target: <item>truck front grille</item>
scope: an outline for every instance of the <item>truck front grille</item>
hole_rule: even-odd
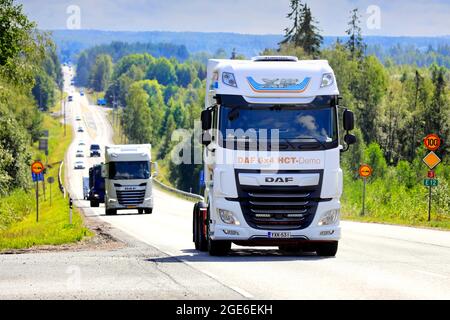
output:
[[[144,202],[145,194],[145,189],[143,190],[135,190],[131,191],[125,190],[118,190],[116,191],[118,199],[119,204],[124,205],[138,205],[143,203]]]
[[[301,187],[295,186],[259,186],[241,185],[239,181],[239,173],[259,173],[259,171],[239,170],[236,173],[236,179],[240,205],[245,219],[249,226],[258,229],[281,230],[294,230],[307,228],[313,221],[320,199],[321,186],[323,170],[293,171],[284,171],[279,173],[320,173],[320,181],[318,185],[314,186]]]

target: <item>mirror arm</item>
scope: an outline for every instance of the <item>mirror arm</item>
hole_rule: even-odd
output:
[[[350,148],[350,145],[344,142],[345,146],[344,148],[340,150],[340,154],[341,153],[347,152]],[[346,135],[350,133],[350,131],[346,131]]]

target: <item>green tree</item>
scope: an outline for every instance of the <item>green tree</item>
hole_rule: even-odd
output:
[[[0,110],[0,176],[5,179],[3,185],[0,190],[0,194],[6,194],[16,188],[25,188],[29,186],[29,170],[30,154],[27,145],[27,137],[25,131],[20,129],[20,125],[14,119]]]
[[[284,29],[285,33],[284,38],[280,43],[280,47],[283,44],[295,43],[294,44],[299,47],[301,42],[300,37],[300,26],[302,22],[301,17],[302,19],[302,13],[303,5],[300,0],[290,0],[290,7],[291,11],[287,14],[287,18],[292,21],[292,26]]]
[[[152,134],[151,130],[153,122],[152,121],[151,112],[148,106],[149,95],[146,92],[138,83],[131,85],[127,99],[127,105],[124,111],[123,125],[125,133],[131,143],[135,143],[139,144],[146,143],[151,143]]]
[[[293,21],[293,26],[285,30],[286,33],[284,38],[280,45],[291,43],[298,47],[302,47],[306,54],[313,56],[314,58],[318,57],[320,53],[320,49],[323,39],[316,24],[317,23],[313,17],[310,9],[307,4],[303,4],[298,0],[291,0],[290,6],[292,11],[286,16]]]
[[[196,77],[196,71],[194,67],[188,64],[177,64],[176,67],[176,76],[178,81],[178,85],[183,87],[187,87]]]
[[[351,11],[351,15],[350,20],[348,24],[349,28],[345,31],[349,37],[349,38],[346,44],[347,49],[350,51],[351,57],[352,59],[356,59],[361,60],[364,55],[366,46],[363,40],[362,35],[360,24],[361,23],[360,19],[360,15],[357,7]]]
[[[56,103],[55,91],[57,88],[52,78],[43,71],[36,76],[35,85],[32,90],[33,95],[37,103],[39,108],[44,111],[48,111],[50,107],[52,107]]]
[[[369,145],[365,151],[365,158],[368,164],[372,167],[373,171],[373,172],[372,176],[375,178],[379,178],[377,177],[383,178],[387,171],[387,165],[381,147],[376,143],[374,142]]]
[[[33,86],[33,79],[36,68],[41,62],[45,56],[46,46],[49,40],[46,35],[37,31],[35,23],[29,21],[23,11],[22,5],[15,5],[13,0],[0,0],[0,75],[8,79],[9,82],[29,88]]]
[[[431,74],[431,78],[433,85],[433,91],[432,100],[430,106],[426,108],[424,113],[425,127],[425,133],[435,133],[441,136],[444,141],[449,141],[450,135],[450,111],[446,89],[445,68],[432,65],[430,68]]]
[[[110,82],[113,70],[113,65],[111,56],[102,54],[102,55],[97,56],[95,63],[91,71],[89,79],[90,79],[90,84],[93,89],[97,91],[105,91]]]
[[[378,126],[377,126],[380,115],[380,106],[387,90],[388,78],[386,71],[383,66],[375,56],[367,56],[361,64],[361,69],[358,75],[358,81],[357,88],[352,93],[358,101],[357,117],[360,122],[360,126],[363,130],[364,139],[368,143],[377,140],[378,136]]]
[[[168,59],[163,57],[158,59],[153,63],[149,67],[146,78],[151,80],[156,79],[160,84],[164,85],[175,84],[177,81],[177,77],[175,69],[173,65]]]

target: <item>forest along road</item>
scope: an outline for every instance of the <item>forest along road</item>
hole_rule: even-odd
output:
[[[191,267],[199,273],[215,280],[245,298],[270,299],[450,299],[450,232],[386,225],[349,222],[342,222],[342,238],[337,256],[333,258],[320,258],[314,255],[283,255],[274,248],[247,248],[234,246],[229,256],[223,257],[211,257],[206,253],[195,252],[192,240],[192,215],[193,203],[155,189],[155,207],[152,215],[138,215],[133,211],[119,211],[118,216],[105,216],[104,207],[90,209],[88,201],[79,200],[75,202],[89,216],[96,216],[129,235],[167,254],[165,258],[149,258],[148,260],[164,265],[176,263]],[[101,145],[103,157],[104,146],[112,142],[112,130],[103,108],[89,105],[86,98],[77,96],[69,111],[81,116],[84,122],[89,123],[89,131],[78,135],[67,156],[69,189],[74,198],[82,199],[82,174],[73,169],[77,139],[84,139],[87,146],[94,142]],[[93,159],[87,158],[89,166],[102,161],[97,158]],[[71,118],[75,127],[77,122],[73,113]]]

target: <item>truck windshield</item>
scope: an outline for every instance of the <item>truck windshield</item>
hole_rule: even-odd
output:
[[[150,163],[147,161],[135,161],[131,162],[109,162],[109,178],[113,180],[140,179],[150,179]]]
[[[264,141],[269,150],[279,146],[279,150],[308,150],[326,149],[337,147],[338,141],[336,113],[336,107],[316,107],[312,108],[299,105],[275,105],[267,106],[259,105],[254,107],[233,107],[221,106],[219,125],[220,131],[222,136],[220,140],[223,146],[229,148],[239,148],[239,145],[244,146],[245,149],[249,149],[252,142],[257,142],[259,146]],[[277,142],[278,146],[270,145]]]

